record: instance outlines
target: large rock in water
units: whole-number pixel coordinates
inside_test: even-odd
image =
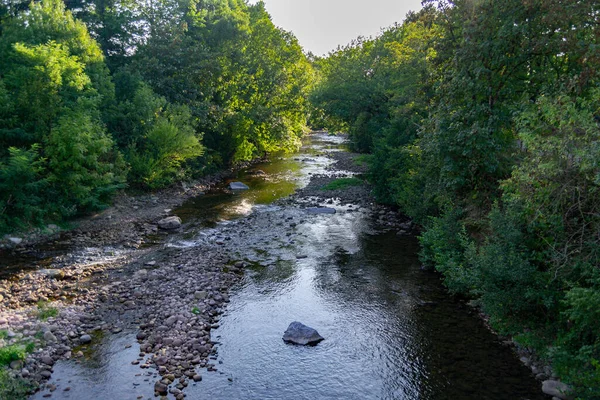
[[[159,228],[166,230],[172,230],[177,229],[181,226],[182,222],[180,218],[176,216],[170,216],[159,221],[158,224]]]
[[[229,185],[230,189],[233,190],[248,190],[250,189],[249,186],[248,186],[241,182],[231,182]]]
[[[305,325],[299,322],[292,322],[287,329],[284,334],[283,338],[284,342],[289,343],[301,345],[315,345],[324,339],[316,330]]]

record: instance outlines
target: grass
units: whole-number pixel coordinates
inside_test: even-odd
[[[196,315],[200,314],[200,309],[197,307],[193,307],[191,311],[192,313]]]
[[[59,310],[58,309],[54,307],[50,307],[46,302],[38,302],[37,306],[38,308],[36,314],[38,318],[42,320],[46,320],[49,318],[58,316],[59,312]]]
[[[33,389],[33,385],[29,382],[23,379],[15,377],[10,374],[8,370],[2,368],[0,371],[0,399],[9,399],[16,400],[27,399],[29,395]]]
[[[8,331],[6,330],[0,330],[0,340],[8,338]]]
[[[354,164],[358,166],[362,166],[369,165],[371,160],[373,156],[368,154],[363,154],[354,158]]]
[[[360,179],[352,177],[353,178],[340,178],[333,181],[322,187],[321,190],[339,190],[344,189],[355,186],[359,186],[363,184],[363,181]]]
[[[19,360],[23,360],[26,356],[26,351],[23,345],[13,345],[7,346],[0,348],[0,366],[5,366],[10,365],[11,362]]]

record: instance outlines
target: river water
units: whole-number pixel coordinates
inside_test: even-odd
[[[322,173],[330,161],[321,152],[343,150],[343,141],[339,138],[317,135],[307,141],[300,153],[254,167],[265,172],[267,176],[257,176],[249,171],[241,172],[238,178],[251,186],[251,191],[234,195],[219,191],[192,200],[175,212],[189,224],[188,232],[170,239],[166,246],[187,247],[209,240],[223,232],[252,227],[232,250],[237,258],[250,261],[256,266],[248,269],[241,283],[231,291],[231,300],[218,328],[212,331],[212,339],[219,343],[214,361],[218,372],[202,372],[203,380],[185,389],[188,399],[490,399],[543,399],[539,384],[511,351],[489,332],[475,312],[446,293],[438,275],[419,268],[417,238],[399,236],[378,226],[369,209],[334,203],[337,213],[330,215],[307,215],[298,207],[272,202],[292,193],[298,187],[305,185],[313,173]],[[51,398],[139,399],[152,397],[152,379],[145,379],[137,367],[129,364],[139,350],[132,333],[107,340],[84,362],[58,362],[52,380],[70,381],[70,392],[55,392]],[[285,344],[281,338],[289,323],[297,320],[315,328],[326,339],[315,347],[301,347]],[[283,235],[275,226],[275,221],[295,221],[294,236]]]

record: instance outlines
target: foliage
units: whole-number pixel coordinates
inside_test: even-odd
[[[0,347],[0,367],[6,366],[10,364],[11,362],[19,360],[23,360],[26,356],[25,348],[20,345],[11,345],[9,346]]]
[[[21,13],[6,23],[0,38],[0,68],[3,72],[3,82],[0,88],[7,101],[0,112],[0,187],[5,188],[0,196],[0,230],[4,231],[74,214],[104,206],[111,192],[122,186],[124,166],[110,136],[105,131],[100,111],[114,96],[114,90],[99,47],[89,35],[85,26],[65,10],[62,1],[45,0],[39,3],[32,3],[29,12]]]
[[[27,399],[33,388],[33,385],[29,382],[11,375],[8,370],[2,368],[0,371],[0,398],[6,399],[23,400]]]
[[[38,302],[37,306],[37,310],[36,313],[38,318],[42,320],[46,320],[49,318],[58,316],[59,312],[57,308],[49,306],[48,303],[44,302]]]
[[[11,227],[22,226],[28,223],[42,222],[49,210],[45,207],[43,195],[48,185],[47,178],[43,177],[44,167],[44,160],[39,158],[39,145],[33,145],[29,151],[12,147],[8,148],[8,156],[4,162],[0,162],[0,232],[5,232]]]
[[[340,178],[336,179],[329,183],[325,185],[320,189],[324,190],[341,190],[346,189],[350,187],[363,185],[363,181],[358,178],[352,177],[350,178]]]
[[[263,156],[267,153],[298,148],[310,110],[307,98],[314,76],[310,63],[293,35],[274,26],[262,2],[252,5],[243,0],[221,0],[138,2],[127,0],[45,0],[30,3],[20,0],[5,0],[0,5],[0,233],[22,229],[101,208],[109,203],[111,194],[128,183],[137,188],[156,190],[174,182],[212,172],[236,162]]]
[[[451,292],[475,299],[489,316],[494,328],[516,336],[521,342],[536,348],[575,389],[578,396],[591,399],[600,391],[598,304],[600,252],[600,192],[600,120],[598,4],[593,2],[531,1],[424,1],[424,11],[409,14],[403,24],[389,29],[373,40],[359,40],[315,63],[320,79],[311,100],[332,128],[347,127],[356,149],[371,153],[369,177],[380,200],[396,204],[423,226],[421,261],[439,270]]]

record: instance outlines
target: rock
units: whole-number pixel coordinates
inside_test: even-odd
[[[251,189],[246,185],[240,182],[232,182],[229,184],[229,188],[232,190],[247,190]]]
[[[87,334],[83,335],[79,338],[79,342],[82,344],[87,344],[91,342],[92,340],[91,336]]]
[[[547,380],[542,382],[542,390],[545,394],[556,397],[566,400],[569,399],[568,393],[570,392],[569,386],[562,382],[554,380]]]
[[[141,331],[136,334],[136,339],[139,340],[144,340],[147,336],[145,332]]]
[[[13,360],[15,361],[11,361],[9,367],[13,370],[21,370],[23,367],[23,362],[20,360]]]
[[[307,208],[306,211],[310,214],[336,214],[336,210],[334,208],[326,207],[310,207],[312,208]]]
[[[22,238],[14,237],[8,237],[7,239],[12,243],[15,245],[18,245],[22,243],[23,241],[23,239]]]
[[[46,331],[43,336],[44,340],[47,342],[57,342],[57,338],[56,337],[52,332],[48,331]]]
[[[65,278],[65,274],[62,270],[56,269],[43,269],[39,271],[40,274],[47,277],[51,279],[54,279],[61,280]]]
[[[172,230],[180,228],[182,224],[182,222],[180,218],[176,216],[170,216],[159,221],[158,224],[159,228],[160,228],[164,230]]]
[[[283,338],[284,342],[289,343],[301,345],[315,345],[325,339],[314,329],[306,326],[299,322],[292,322],[287,329],[284,334]]]
[[[156,382],[154,388],[155,392],[159,394],[160,395],[167,395],[168,393],[168,386],[160,382]]]
[[[47,370],[44,370],[40,372],[40,374],[43,378],[48,379],[51,377],[51,372]]]
[[[193,378],[194,382],[200,382],[202,379],[201,375],[197,374],[195,374],[194,376],[193,374],[192,380]]]
[[[208,294],[206,291],[196,291],[194,294],[195,299],[202,300],[207,298]]]
[[[48,356],[42,356],[41,358],[41,362],[47,365],[51,366],[55,363],[52,357]]]

